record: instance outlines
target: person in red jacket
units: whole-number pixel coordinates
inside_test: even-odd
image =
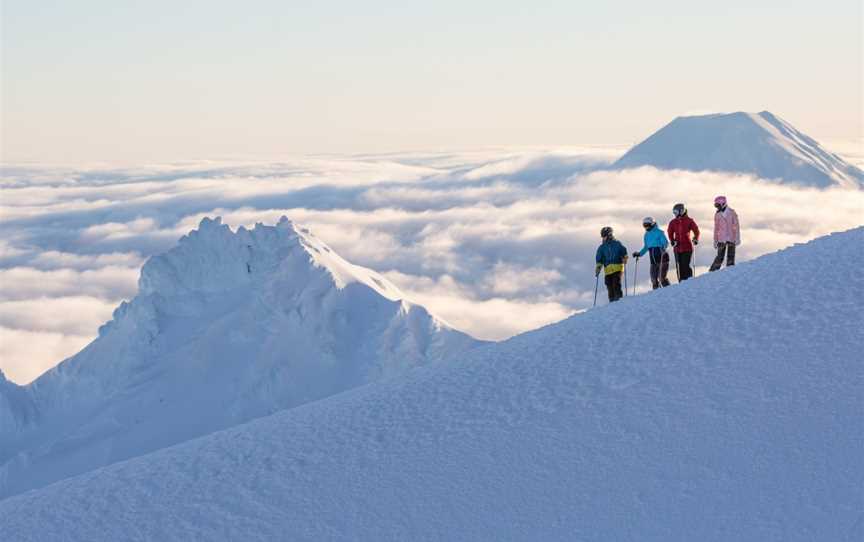
[[[691,262],[694,246],[698,244],[700,233],[698,226],[694,220],[688,216],[686,206],[682,203],[676,203],[673,208],[674,219],[668,224],[667,231],[668,237],[674,249],[679,282],[692,278],[693,273]],[[693,234],[691,242],[691,231]]]

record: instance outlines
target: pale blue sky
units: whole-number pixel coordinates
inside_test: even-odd
[[[167,160],[257,154],[370,151],[497,145],[629,144],[644,137],[679,114],[696,111],[771,110],[818,139],[850,139],[862,136],[862,9],[860,0],[695,2],[668,0],[652,2],[494,1],[414,3],[409,2],[149,1],[145,2],[4,0],[2,4],[2,159],[12,161]]]

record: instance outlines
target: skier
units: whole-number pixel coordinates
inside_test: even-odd
[[[740,243],[740,226],[737,214],[734,210],[727,205],[727,200],[725,196],[717,196],[714,201],[714,205],[716,210],[714,222],[714,246],[717,251],[717,255],[709,269],[712,272],[718,270],[721,266],[725,257],[727,266],[735,266],[735,256],[736,248]]]
[[[673,214],[675,218],[667,225],[667,233],[675,255],[679,277],[679,283],[692,277],[691,259],[694,251],[694,245],[698,245],[700,233],[698,226],[694,220],[688,216],[687,209],[683,203],[678,203],[673,206]],[[692,243],[690,232],[693,232]]]
[[[604,282],[606,286],[610,302],[615,302],[623,297],[622,285],[622,276],[627,260],[627,249],[619,241],[614,238],[612,227],[607,226],[601,229],[602,244],[597,248],[596,257],[595,277],[599,276],[601,268],[605,268]]]
[[[653,289],[657,289],[662,286],[665,287],[671,285],[667,277],[669,266],[669,256],[666,250],[668,243],[666,236],[662,230],[658,228],[655,220],[651,217],[645,217],[643,220],[643,226],[646,230],[644,236],[644,247],[638,252],[634,252],[633,257],[638,258],[648,252],[650,256],[650,275]]]

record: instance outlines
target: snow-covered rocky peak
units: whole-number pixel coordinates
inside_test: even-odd
[[[344,260],[308,229],[297,225],[283,216],[275,227],[258,223],[251,230],[241,226],[235,233],[220,218],[203,218],[197,229],[180,239],[178,246],[149,260],[143,268],[139,282],[139,290],[143,295],[158,294],[164,297],[195,292],[210,293],[232,290],[242,286],[257,286],[279,277],[291,277],[294,289],[302,289],[303,285],[297,283],[298,274],[309,278],[302,268],[310,265],[328,272],[336,287],[341,289],[352,283],[364,284],[388,299],[395,300],[405,298],[399,289],[379,274]]]
[[[148,259],[141,272],[138,296],[120,305],[90,345],[16,393],[31,397],[39,418],[22,429],[18,419],[0,419],[0,442],[8,443],[7,460],[0,454],[0,497],[134,456],[334,394],[374,381],[389,378],[418,366],[436,363],[482,344],[404,298],[399,289],[376,272],[347,262],[309,231],[283,217],[277,225],[232,230],[219,219],[206,218],[171,250]],[[12,395],[4,390],[0,380],[0,402]]]
[[[746,174],[790,184],[820,187],[840,186],[860,188],[864,186],[864,172],[823,148],[813,139],[797,130],[787,122],[767,111],[757,113],[742,112],[678,117],[629,151],[613,165],[617,168],[629,168],[651,166],[661,169],[679,169],[695,171],[722,171]]]

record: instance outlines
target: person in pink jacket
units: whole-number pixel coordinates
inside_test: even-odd
[[[716,210],[714,221],[714,246],[717,251],[717,255],[708,271],[715,271],[721,268],[724,259],[725,257],[727,266],[735,266],[735,256],[736,248],[740,243],[740,226],[737,214],[734,210],[727,205],[727,200],[725,196],[719,196],[715,198],[714,203]]]

